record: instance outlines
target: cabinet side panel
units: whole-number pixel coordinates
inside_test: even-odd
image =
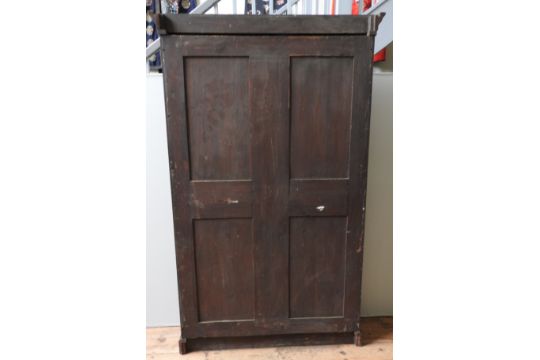
[[[346,318],[360,321],[360,306],[362,275],[362,264],[364,236],[367,175],[371,104],[371,94],[373,73],[372,66],[374,37],[359,37],[355,43],[354,68],[353,76],[354,80],[354,88],[351,135],[350,182],[348,202],[348,211],[349,219],[347,231],[347,250],[346,291],[347,296],[345,300],[344,313]]]

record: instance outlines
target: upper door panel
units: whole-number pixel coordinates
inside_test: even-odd
[[[290,100],[291,104],[291,178],[347,178],[349,166],[349,151],[351,123],[353,70],[353,57],[292,57],[290,62],[291,84]]]
[[[248,77],[248,57],[186,57],[184,63],[187,109],[187,123],[189,134],[189,142],[191,173],[191,180],[234,180],[247,179],[251,178],[250,145],[250,130],[248,112],[249,108]]]

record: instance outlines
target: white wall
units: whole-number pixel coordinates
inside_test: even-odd
[[[371,126],[370,133],[370,144],[368,166],[368,184],[366,212],[365,238],[363,271],[362,302],[361,312],[363,316],[392,315],[393,294],[392,289],[392,270],[393,254],[392,250],[393,228],[393,78],[392,73],[374,73],[373,86]]]
[[[147,75],[147,284],[146,298],[147,306],[147,326],[166,326],[179,324],[179,316],[176,273],[173,225],[168,162],[164,100],[162,75]]]
[[[147,326],[170,326],[179,324],[179,315],[174,250],[174,243],[167,150],[162,75],[147,75]],[[392,78],[392,73],[379,73],[374,75],[368,183],[365,248],[363,284],[362,314],[366,316],[385,315],[392,315]]]

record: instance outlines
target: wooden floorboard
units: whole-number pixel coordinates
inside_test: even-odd
[[[292,360],[390,360],[393,356],[393,322],[391,317],[371,317],[362,319],[361,326],[364,346],[358,347],[351,344],[343,345],[276,347],[266,348],[211,351],[196,351],[183,355],[179,355],[178,342],[180,334],[179,327],[147,328],[147,359],[160,360],[182,359],[193,360]]]

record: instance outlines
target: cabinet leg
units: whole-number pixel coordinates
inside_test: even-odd
[[[186,354],[187,352],[187,340],[184,338],[180,338],[179,343],[179,348],[180,354]]]
[[[362,346],[361,341],[361,332],[359,331],[355,331],[354,334],[354,342],[355,346]]]

